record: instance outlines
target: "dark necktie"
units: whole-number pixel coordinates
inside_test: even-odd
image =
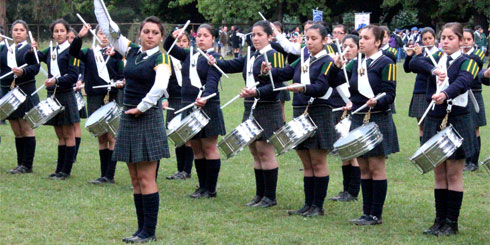
[[[136,62],[139,62],[143,60],[145,56],[146,57],[147,56],[146,52],[140,52],[136,59]]]
[[[313,56],[311,56],[310,59],[310,64],[314,62],[317,58]]]
[[[451,61],[454,59],[450,56],[448,56],[446,64],[446,70],[450,65],[450,61]]]
[[[370,58],[369,57],[366,61],[366,68],[368,68],[372,62],[372,59]]]

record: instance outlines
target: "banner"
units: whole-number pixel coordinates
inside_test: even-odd
[[[355,29],[358,30],[370,24],[370,13],[355,13]]]
[[[315,22],[322,21],[323,19],[323,11],[321,11],[317,9],[313,9],[313,22]]]

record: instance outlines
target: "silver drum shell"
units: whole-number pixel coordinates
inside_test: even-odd
[[[25,114],[24,119],[29,123],[32,128],[36,128],[39,126],[44,124],[55,116],[64,109],[64,108],[55,97],[49,97],[42,101]]]
[[[122,111],[115,101],[113,101],[103,106],[97,110],[88,118],[86,122],[85,127],[93,136],[97,137],[106,133],[108,133],[115,138],[119,126],[119,122]]]
[[[76,98],[78,111],[80,111],[85,105],[85,101],[82,94],[78,92],[75,92],[75,96]]]
[[[424,174],[432,170],[452,155],[462,145],[463,139],[451,124],[444,129],[439,132],[422,145],[414,154],[410,159],[413,164]]]
[[[197,109],[185,117],[175,129],[171,130],[168,136],[173,143],[174,143],[175,147],[179,147],[183,145],[198,133],[208,124],[210,119],[205,112],[200,109]]]
[[[489,175],[490,173],[490,157],[484,160],[484,161],[480,163],[481,167],[482,167],[486,170]]]
[[[0,99],[0,120],[4,120],[8,118],[11,114],[17,110],[21,104],[25,101],[27,97],[25,93],[18,87],[15,87],[15,88],[11,90],[5,95]]]
[[[373,122],[366,124],[361,126],[349,132],[347,136],[339,139],[335,142],[333,147],[338,153],[342,161],[350,160],[360,156],[374,149],[377,145],[383,141],[383,136],[377,124]]]
[[[307,113],[295,118],[282,127],[271,136],[267,141],[273,145],[275,149],[278,156],[287,152],[294,148],[308,138],[314,135],[316,131],[317,127],[316,125],[309,115]]]
[[[218,144],[219,149],[226,155],[227,159],[233,157],[241,151],[247,146],[261,136],[263,132],[262,128],[255,119],[248,119],[239,125],[230,133],[223,138]]]

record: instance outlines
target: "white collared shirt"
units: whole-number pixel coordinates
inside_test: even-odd
[[[313,57],[318,58],[320,58],[326,55],[327,55],[327,51],[324,49],[323,49],[315,55],[313,55]]]
[[[280,35],[276,35],[276,40],[285,51],[286,53],[290,53],[294,55],[300,55],[301,53],[301,44],[297,43],[294,43],[287,39],[284,34],[278,34]]]
[[[382,50],[379,50],[379,51],[372,55],[372,56],[364,58],[366,59],[364,60],[371,59],[372,61],[371,64],[373,64],[372,62],[373,62],[382,56],[383,54]]]
[[[260,54],[263,55],[267,53],[268,51],[272,50],[272,48],[270,44],[267,45],[263,48],[260,50],[259,51]]]
[[[381,47],[381,50],[386,50],[390,47],[388,43],[384,45]]]
[[[62,53],[62,52],[70,47],[70,44],[68,40],[65,41],[65,42],[60,45],[59,43],[58,45],[59,49],[58,50],[58,54]]]
[[[462,53],[459,49],[458,51],[450,55],[449,56],[453,59],[449,62],[449,66],[450,65],[458,58],[462,55]]]

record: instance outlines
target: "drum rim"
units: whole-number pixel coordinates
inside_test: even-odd
[[[110,112],[116,111],[117,113],[119,107],[116,102],[112,101],[104,105],[99,108],[88,117],[85,124],[85,127],[89,127],[95,124],[96,123],[104,121],[106,119],[106,115]],[[95,117],[97,113],[101,113],[103,110],[107,110],[106,113],[102,114],[101,117],[96,120],[97,121],[92,122],[91,119]]]

